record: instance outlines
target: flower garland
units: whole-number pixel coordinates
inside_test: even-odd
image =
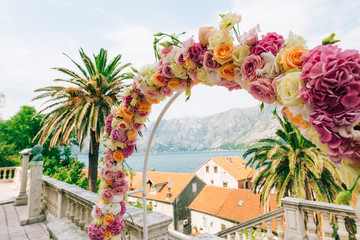
[[[358,50],[343,50],[332,44],[338,41],[333,39],[333,35],[323,41],[323,45],[309,50],[303,37],[290,33],[287,39],[275,32],[267,33],[259,39],[258,34],[261,30],[258,26],[242,34],[235,28],[242,19],[238,14],[229,13],[222,16],[219,28],[205,27],[199,29],[199,43],[192,38],[181,43],[177,36],[161,33],[155,34],[155,54],[159,62],[142,67],[135,78],[131,88],[126,88],[119,98],[120,104],[112,108],[111,113],[106,120],[105,138],[104,143],[107,148],[100,174],[100,197],[91,213],[94,219],[88,230],[91,240],[106,239],[122,239],[121,234],[124,227],[123,216],[126,210],[123,198],[130,187],[125,180],[126,170],[123,166],[124,160],[134,152],[138,134],[151,111],[151,107],[178,91],[185,90],[185,94],[190,97],[192,87],[200,83],[211,86],[224,86],[231,91],[235,89],[245,89],[255,98],[264,103],[284,106],[282,112],[300,131],[308,139],[318,146],[334,161],[338,163],[345,159],[350,164],[360,165],[360,56]],[[171,41],[159,42],[168,36]],[[233,32],[239,44],[234,44]],[[160,44],[164,47],[160,52],[157,50]]]

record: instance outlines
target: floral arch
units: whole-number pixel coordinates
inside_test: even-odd
[[[142,67],[135,78],[132,86],[124,91],[119,98],[119,104],[112,108],[111,114],[107,117],[104,142],[107,148],[100,174],[101,178],[100,189],[101,196],[94,207],[92,214],[94,220],[89,229],[89,239],[122,239],[121,233],[124,227],[123,215],[127,212],[123,198],[130,187],[125,180],[126,175],[133,173],[127,171],[123,163],[134,151],[138,134],[151,111],[152,104],[156,104],[177,92],[184,92],[190,98],[191,88],[199,84],[223,86],[231,90],[245,89],[255,98],[264,103],[283,106],[282,112],[300,131],[306,138],[314,143],[336,163],[341,163],[343,173],[355,173],[348,176],[348,181],[354,183],[356,177],[360,172],[360,58],[358,50],[343,50],[334,44],[339,40],[333,40],[334,34],[323,40],[322,44],[309,50],[303,37],[291,33],[286,38],[274,32],[268,33],[259,38],[257,34],[260,30],[258,26],[240,35],[238,29],[238,23],[242,20],[238,14],[229,13],[223,16],[218,29],[211,27],[199,28],[199,43],[192,38],[182,42],[178,38],[179,36],[162,33],[155,34],[154,49],[157,62]],[[160,45],[165,48],[158,52]],[[166,37],[170,41],[163,41]]]

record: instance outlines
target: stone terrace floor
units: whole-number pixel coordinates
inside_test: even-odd
[[[49,234],[44,223],[37,223],[29,225],[20,226],[19,221],[19,216],[25,214],[26,210],[27,210],[27,206],[20,206],[14,207],[12,202],[7,204],[0,205],[0,239],[3,240],[50,240]]]

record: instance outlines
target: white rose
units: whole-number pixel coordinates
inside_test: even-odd
[[[246,57],[250,54],[249,47],[250,46],[244,45],[238,45],[235,50],[234,50],[232,54],[233,62],[235,64],[239,66],[241,66],[241,65]]]
[[[207,72],[207,74],[208,84],[206,85],[212,86],[216,85],[219,81],[220,83],[221,78],[218,73],[218,70],[211,72]]]
[[[219,25],[220,29],[223,30],[231,30],[232,27],[237,23],[241,22],[241,16],[237,14],[229,12],[223,17]]]
[[[170,68],[172,69],[172,73],[176,76],[175,77],[182,79],[187,79],[187,72],[186,68],[182,67],[184,66],[177,65],[174,61],[170,64]]]
[[[214,49],[215,47],[215,46],[226,43],[231,43],[233,42],[233,38],[228,31],[220,30],[219,30],[214,33],[214,34],[209,37],[209,42],[208,49]]]
[[[112,106],[111,109],[111,114],[114,116],[116,116],[116,113],[119,107],[117,106]]]
[[[100,184],[99,185],[99,189],[102,190],[108,188],[108,185],[105,180],[101,180]]]
[[[267,52],[265,53],[261,53],[260,55],[264,61],[264,67],[261,69],[257,69],[256,72],[257,75],[264,76],[271,78],[273,78],[276,76],[278,76],[281,71],[280,65],[277,63],[276,58],[271,52]]]
[[[93,222],[98,226],[102,225],[103,221],[104,220],[100,217],[94,217]]]
[[[302,106],[304,103],[301,98],[301,96],[298,92],[298,90],[303,89],[305,89],[305,84],[301,78],[300,79],[301,72],[299,71],[288,71],[283,77],[279,78],[276,80],[277,92],[279,102],[286,106],[287,107],[291,107]]]
[[[301,45],[302,46],[305,48],[307,48],[306,43],[306,41],[302,36],[294,34],[291,30],[288,37],[285,41],[285,47],[289,48]]]
[[[115,146],[113,141],[109,138],[110,139],[107,139],[104,143],[105,146],[113,151],[117,150],[116,149],[116,146]]]

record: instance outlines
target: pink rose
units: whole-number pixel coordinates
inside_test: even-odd
[[[274,102],[276,98],[276,90],[275,81],[273,81],[273,79],[265,77],[260,77],[262,78],[259,78],[255,81],[250,82],[248,88],[248,92],[256,99],[260,101],[269,104],[275,103]]]
[[[104,199],[107,200],[112,200],[114,196],[113,191],[111,189],[107,188],[108,189],[103,190],[101,194]]]
[[[144,94],[151,99],[158,99],[160,97],[160,93],[159,92],[156,88],[157,87],[151,86],[149,88],[148,86],[145,90],[145,93]]]
[[[124,143],[127,145],[135,145],[135,144],[137,141],[137,137],[134,139],[128,140]]]
[[[218,86],[222,86],[227,88],[230,91],[234,90],[238,90],[241,89],[241,86],[237,83],[235,81],[231,81],[224,79],[226,78],[221,78],[221,81],[217,83]]]
[[[117,126],[116,127],[115,126],[111,132],[111,137],[113,141],[116,141],[125,142],[127,139],[126,133]]]
[[[165,56],[173,49],[173,46],[172,45],[166,48],[164,48],[160,51],[160,55]]]
[[[104,156],[104,162],[110,162],[110,163],[114,162],[113,156],[113,152],[111,151],[107,151],[105,155]]]
[[[113,194],[116,196],[121,196],[125,195],[127,191],[124,190],[127,190],[123,187],[118,187],[113,189]]]
[[[249,33],[245,32],[245,33],[237,37],[238,41],[239,41],[240,45],[246,45],[251,46],[255,44],[258,40],[258,32],[260,32],[260,28],[259,25],[255,25],[257,26],[251,29],[250,29]]]
[[[251,54],[244,59],[244,61],[241,66],[242,81],[250,82],[251,81],[255,80],[256,76],[256,70],[259,69],[263,68],[264,64],[264,63],[263,59],[259,56],[257,55]]]
[[[210,51],[207,51],[204,56],[203,62],[203,66],[206,71],[208,72],[212,72],[217,70],[220,66],[220,65],[217,61],[213,60],[213,58],[214,54]]]
[[[270,32],[265,35],[262,36],[262,39],[257,42],[255,46],[251,47],[250,50],[251,53],[256,55],[260,55],[261,53],[272,52],[272,53],[275,57],[282,47],[284,43],[284,39],[282,35],[278,35],[278,34],[274,32]]]
[[[105,132],[108,134],[110,134],[112,129],[112,125],[111,127],[112,121],[114,117],[111,113],[106,119],[105,126]]]
[[[103,214],[100,208],[96,205],[95,204],[94,212],[95,216],[100,217],[104,216],[103,215]]]
[[[184,56],[184,52],[181,48],[181,50],[178,50],[175,55],[174,59],[177,65],[183,66],[182,65],[184,64],[185,60]]]
[[[209,44],[209,40],[208,40],[210,36],[214,34],[216,31],[217,30],[213,27],[201,27],[200,29],[199,27],[198,37],[200,42],[204,47],[208,45]]]
[[[121,207],[120,215],[124,215],[126,211],[126,205],[124,200],[121,200],[123,201],[119,201],[121,202],[119,203]]]
[[[103,169],[102,172],[102,177],[106,180],[112,180],[114,178],[114,174],[113,171],[105,169]]]
[[[170,78],[174,77],[174,73],[173,75],[172,70],[170,66],[170,63],[165,63],[167,64],[163,64],[161,73],[160,73],[162,77],[166,78]]]
[[[192,81],[193,82],[197,82],[198,81],[197,76],[197,72],[195,71],[190,71],[189,69],[188,74],[190,77]]]
[[[160,90],[160,92],[161,94],[166,96],[168,97],[172,96],[173,92],[173,90],[172,90],[168,87],[167,86],[163,86]]]
[[[117,182],[119,182],[125,179],[126,175],[124,172],[120,171],[119,171],[115,173],[114,180],[116,181],[112,183],[114,184],[118,184],[116,183],[115,182]],[[119,185],[119,186],[122,184],[118,183]],[[113,187],[116,185],[112,186],[114,185],[111,186]]]
[[[180,84],[179,89],[183,89],[181,90],[185,89],[188,83],[186,79],[182,79]]]
[[[140,131],[142,129],[143,125],[142,123],[134,123],[132,127],[135,131]]]

